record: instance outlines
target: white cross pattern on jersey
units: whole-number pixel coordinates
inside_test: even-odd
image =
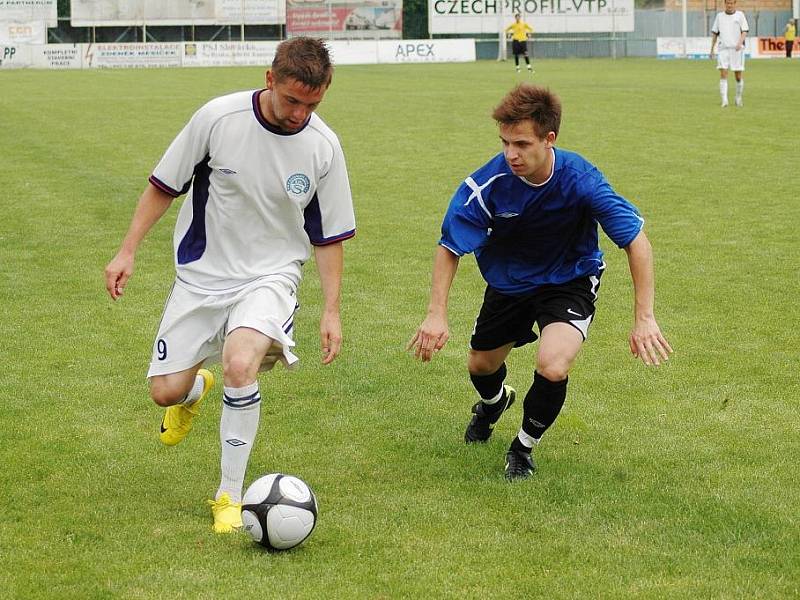
[[[491,177],[484,185],[479,186],[471,176],[465,179],[465,184],[472,190],[472,194],[468,198],[464,205],[464,206],[468,206],[473,199],[476,199],[484,212],[491,218],[493,216],[487,208],[480,193],[496,179],[505,175],[505,173],[501,173]]]

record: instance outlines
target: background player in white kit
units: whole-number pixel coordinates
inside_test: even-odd
[[[732,70],[735,76],[736,84],[735,105],[743,106],[743,95],[744,81],[743,76],[745,57],[744,43],[749,27],[744,13],[735,9],[736,0],[725,0],[725,11],[717,14],[711,29],[712,35],[710,58],[714,58],[715,45],[719,39],[719,46],[717,60],[717,67],[720,72],[720,78],[719,87],[722,107],[728,106],[728,71]]]
[[[220,427],[222,481],[211,505],[216,533],[225,533],[241,526],[241,494],[247,464],[258,426],[261,400],[257,378],[258,370],[271,368],[279,358],[288,366],[294,364],[293,320],[302,265],[310,256],[313,245],[325,302],[320,324],[322,362],[327,365],[339,354],[341,343],[339,304],[343,259],[342,241],[355,235],[355,222],[345,160],[338,138],[314,112],[331,83],[333,69],[328,50],[321,40],[299,37],[281,43],[266,77],[266,89],[239,92],[214,99],[198,110],[170,146],[152,174],[118,253],[105,269],[106,288],[116,301],[133,272],[135,252],[142,239],[179,195],[188,193],[178,216],[174,236],[176,278],[159,327],[148,373],[151,397],[160,406],[167,407],[161,427],[161,442],[174,446],[188,434],[201,401],[215,384],[212,373],[200,367],[221,358],[224,381],[223,406]]]

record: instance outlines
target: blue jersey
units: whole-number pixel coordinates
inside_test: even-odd
[[[443,222],[440,244],[458,256],[474,252],[482,275],[489,285],[502,293],[517,295],[529,293],[543,285],[564,283],[580,277],[599,274],[603,264],[603,256],[598,243],[598,223],[616,245],[624,249],[640,232],[644,222],[634,206],[615,192],[598,169],[579,155],[565,150],[554,149],[554,167],[550,179],[537,186],[513,174],[501,152],[463,182],[453,196]]]

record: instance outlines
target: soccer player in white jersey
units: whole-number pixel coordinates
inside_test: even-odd
[[[568,374],[586,338],[595,313],[595,301],[605,264],[598,243],[598,223],[615,244],[626,251],[634,289],[634,322],[629,338],[629,350],[647,365],[658,365],[672,350],[654,317],[654,281],[651,245],[643,230],[643,220],[634,206],[616,193],[596,167],[575,153],[554,147],[562,116],[559,98],[545,88],[524,84],[509,92],[492,114],[498,124],[503,150],[470,176],[458,188],[444,217],[441,236],[434,260],[431,295],[427,315],[408,345],[422,361],[429,361],[449,340],[447,309],[449,291],[462,255],[473,253],[488,287],[471,337],[467,368],[479,397],[464,436],[467,444],[488,441],[501,414],[514,403],[516,391],[506,383],[506,360],[512,349],[537,340],[532,326],[537,323],[539,343],[532,385],[525,397],[521,427],[506,454],[505,477],[511,481],[528,478],[535,470],[531,452],[560,413],[566,397]]]
[[[745,40],[749,27],[744,13],[735,9],[736,0],[724,0],[725,11],[717,14],[711,29],[712,33],[710,56],[713,60],[717,41],[719,41],[717,57],[717,67],[720,73],[719,89],[722,107],[728,107],[728,71],[733,70],[736,82],[735,106],[743,106],[743,96],[744,82],[743,75],[745,60]]]
[[[144,236],[180,194],[188,194],[178,216],[174,234],[175,278],[155,340],[148,374],[152,399],[166,409],[161,426],[161,442],[172,446],[184,439],[215,381],[210,371],[202,367],[221,359],[224,384],[220,429],[221,455],[221,483],[211,504],[215,531],[223,534],[241,526],[241,495],[247,463],[258,428],[261,398],[257,377],[259,370],[269,370],[278,359],[289,367],[298,361],[293,351],[293,325],[302,266],[314,250],[324,301],[320,325],[322,363],[329,364],[339,355],[342,338],[339,307],[343,260],[342,241],[355,235],[355,221],[345,160],[338,138],[315,112],[330,85],[333,69],[327,47],[322,41],[300,36],[279,44],[264,88],[215,98],[199,109],[169,147],[151,175],[119,251],[105,269],[106,288],[113,299],[119,299],[133,271],[135,253]]]

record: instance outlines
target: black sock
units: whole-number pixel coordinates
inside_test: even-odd
[[[495,398],[502,390],[504,395],[503,383],[507,374],[506,364],[504,362],[495,373],[487,375],[481,375],[469,374],[473,385],[482,399],[487,400]],[[492,404],[486,404],[484,401],[484,410],[490,414],[500,410],[504,407],[503,397],[501,396],[500,400]]]
[[[525,433],[538,440],[553,423],[562,409],[566,396],[568,378],[557,382],[552,382],[535,371],[533,384],[526,395],[523,406],[523,419],[522,428]]]
[[[510,446],[509,450],[520,452],[531,453],[532,449],[527,447],[523,444],[522,444],[516,435]]]
[[[507,369],[504,362],[496,372],[488,375],[478,375],[470,373],[470,377],[473,385],[482,399],[489,400],[497,396],[500,391],[507,374]]]

